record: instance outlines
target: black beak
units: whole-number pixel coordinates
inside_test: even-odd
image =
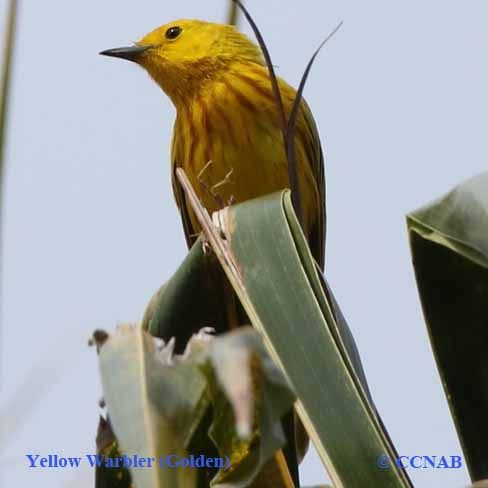
[[[101,55],[120,58],[135,62],[137,62],[141,54],[145,52],[149,49],[153,47],[151,44],[146,46],[134,46],[118,48],[113,49],[105,50],[99,53]]]

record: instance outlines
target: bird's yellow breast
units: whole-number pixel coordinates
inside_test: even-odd
[[[173,163],[183,168],[203,204],[210,213],[231,203],[244,201],[289,187],[288,167],[278,113],[265,67],[254,66],[252,70],[234,70],[206,87],[201,93],[177,107],[177,117],[174,129],[172,155]],[[296,145],[299,184],[301,191],[305,232],[311,228],[319,217],[320,199],[316,181],[314,177],[306,146],[310,144],[304,121],[302,117],[298,119]],[[289,112],[295,93],[289,85],[280,81],[285,110]],[[198,232],[199,226],[191,208],[186,208],[194,231]]]

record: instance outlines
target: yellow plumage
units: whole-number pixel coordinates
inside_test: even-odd
[[[192,20],[181,20],[161,27],[148,34],[136,46],[148,48],[138,56],[137,61],[161,87],[174,103],[177,113],[173,136],[172,153],[173,170],[176,166],[182,166],[204,206],[211,212],[232,202],[240,202],[289,187],[288,170],[278,111],[273,95],[268,72],[258,47],[244,35],[231,26]],[[319,139],[313,117],[306,103],[302,102],[297,124],[296,140],[297,170],[303,209],[303,226],[316,259],[323,266],[325,223],[323,163]],[[196,219],[177,187],[173,171],[173,184],[178,205],[182,216],[188,243],[192,242],[199,229]],[[297,92],[280,78],[279,84],[287,117]]]
[[[274,97],[268,71],[258,47],[244,35],[231,26],[192,20],[181,20],[161,27],[151,32],[133,47],[108,50],[101,54],[129,59],[141,65],[172,100],[177,112],[174,128],[171,156],[174,194],[179,207],[188,244],[192,244],[201,229],[175,178],[175,167],[182,167],[201,201],[210,213],[231,203],[244,201],[289,187],[288,164],[284,146],[279,113]],[[295,141],[298,179],[303,217],[303,228],[314,256],[320,266],[324,267],[325,215],[325,193],[323,159],[319,138],[313,117],[306,103],[302,101],[297,120]],[[223,293],[222,306],[227,309],[228,328],[238,324],[236,303],[231,289],[220,271],[214,278],[217,282],[221,281]],[[297,92],[284,81],[278,79],[286,118],[290,113]],[[296,429],[299,454],[304,454],[308,438],[299,422]]]

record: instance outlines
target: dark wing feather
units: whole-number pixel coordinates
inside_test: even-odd
[[[303,99],[302,104],[303,115],[306,125],[306,141],[304,141],[304,146],[317,186],[320,200],[319,217],[309,237],[309,243],[311,250],[321,269],[324,270],[325,258],[326,234],[326,198],[324,160],[323,152],[316,124],[311,111],[307,103]]]
[[[188,248],[190,249],[198,237],[195,232],[192,225],[188,212],[188,208],[185,195],[183,190],[177,179],[176,172],[176,168],[178,167],[177,162],[173,160],[172,163],[172,184],[174,196],[178,207],[182,222],[186,241]]]

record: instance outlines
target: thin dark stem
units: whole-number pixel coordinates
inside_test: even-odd
[[[330,40],[343,24],[342,20],[319,46],[314,53],[307,65],[299,85],[289,118],[287,130],[286,150],[288,161],[296,161],[295,135],[296,131],[296,125],[304,88],[313,64],[317,56],[326,43]]]
[[[273,94],[277,105],[285,150],[287,154],[288,143],[287,120],[279,86],[270,55],[263,37],[260,32],[259,29],[251,16],[240,0],[233,0],[241,10],[249,23],[255,35],[264,57],[267,66],[272,87]],[[288,168],[289,178],[292,195],[292,200],[295,212],[299,221],[302,222],[301,201],[300,191],[298,183],[296,161],[288,159]]]
[[[286,128],[287,126],[283,103],[277,79],[269,52],[265,43],[264,39],[259,30],[259,29],[251,16],[240,0],[231,0],[240,8],[250,25],[256,37],[263,54],[269,73],[273,91],[275,97],[277,102],[284,139],[286,136]]]

